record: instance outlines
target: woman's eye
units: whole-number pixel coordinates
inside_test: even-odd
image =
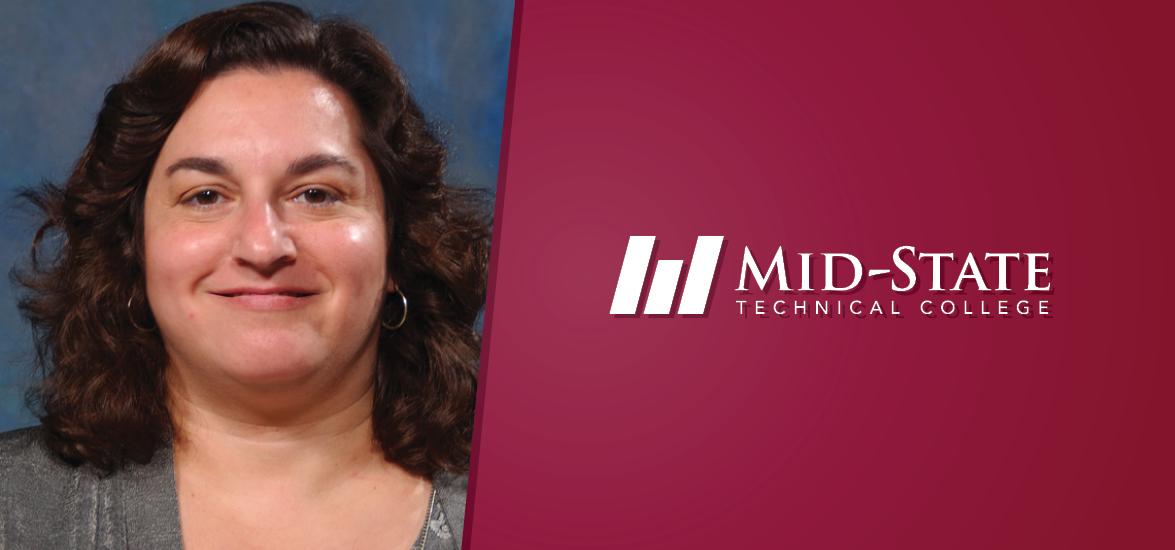
[[[217,191],[209,189],[198,191],[198,192],[192,195],[183,202],[197,206],[212,206],[220,202],[224,197]]]
[[[302,202],[313,205],[328,205],[339,200],[337,195],[325,189],[319,188],[310,188],[301,192],[295,197],[294,201]]]

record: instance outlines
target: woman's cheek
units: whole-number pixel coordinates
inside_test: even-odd
[[[163,274],[176,283],[189,282],[213,271],[230,249],[224,231],[207,226],[180,226],[160,234],[149,245],[147,252],[147,265],[158,264]]]
[[[205,225],[197,226],[187,225],[156,229],[146,243],[145,256],[145,266],[148,298],[152,309],[161,325],[175,326],[179,323],[198,321],[203,317],[199,304],[201,285],[222,263],[228,252],[224,231]]]
[[[386,254],[386,239],[381,221],[361,219],[342,219],[307,227],[299,228],[299,256],[305,256],[304,260],[318,264],[318,269],[335,273],[356,286],[383,285]]]
[[[387,245],[382,223],[373,223],[369,221],[361,223],[350,223],[341,228],[339,236],[340,242],[336,250],[346,258],[336,258],[336,265],[346,265],[351,277],[359,279],[362,286],[375,286],[381,289],[385,286]]]

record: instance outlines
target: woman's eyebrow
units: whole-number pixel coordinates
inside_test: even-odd
[[[342,168],[353,175],[358,174],[358,170],[354,164],[344,157],[336,155],[324,154],[314,154],[302,157],[290,164],[287,170],[287,174],[293,176],[304,175],[322,169],[330,167],[337,167]]]
[[[222,176],[228,175],[231,171],[226,163],[220,159],[209,157],[186,157],[175,162],[166,169],[165,174],[170,177],[174,172],[182,169],[186,169],[198,171],[213,175]]]
[[[300,158],[290,163],[287,169],[287,174],[293,176],[304,175],[322,169],[330,167],[340,167],[354,175],[358,173],[356,166],[350,161],[342,156],[326,154],[312,154]],[[168,177],[182,168],[219,176],[228,176],[232,170],[223,160],[212,157],[187,157],[177,161],[169,166],[165,172]]]

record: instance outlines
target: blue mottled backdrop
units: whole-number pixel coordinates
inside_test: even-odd
[[[0,195],[5,203],[0,211],[0,264],[6,271],[26,257],[35,221],[29,210],[18,208],[14,196],[17,190],[44,180],[62,182],[86,142],[106,88],[120,78],[150,45],[180,23],[198,14],[238,3],[221,1],[112,0],[91,5],[67,1],[22,2],[7,0],[0,4],[0,145]],[[427,115],[441,129],[452,152],[448,179],[462,185],[494,190],[501,134],[513,5],[509,0],[322,1],[295,2],[317,15],[342,15],[366,25],[385,44],[408,78],[413,94]],[[31,331],[16,311],[17,289],[5,281],[0,290],[0,431],[37,422],[24,405],[24,393],[36,377],[33,364]]]

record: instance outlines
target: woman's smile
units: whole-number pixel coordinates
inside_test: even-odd
[[[292,287],[240,287],[213,291],[209,293],[223,299],[224,303],[247,310],[266,311],[282,311],[300,308],[310,304],[314,298],[318,297],[319,293],[310,289]]]

